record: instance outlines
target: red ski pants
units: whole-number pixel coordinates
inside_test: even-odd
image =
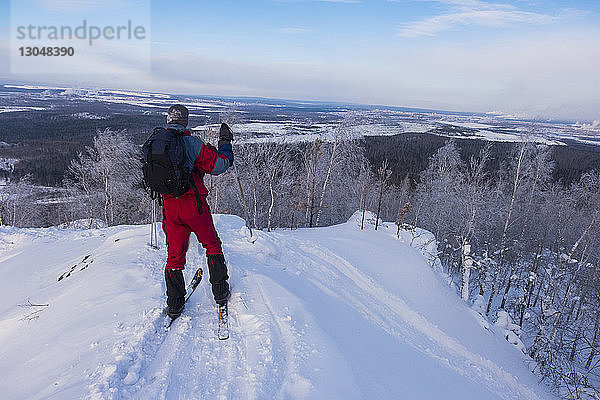
[[[198,240],[206,250],[206,255],[223,254],[220,240],[214,226],[209,206],[206,200],[206,196],[200,196],[202,212],[200,215],[195,196],[184,196],[177,198],[165,198],[163,209],[164,218],[162,227],[166,236],[168,257],[167,258],[166,269],[171,269],[180,270],[184,269],[190,234],[193,232],[196,236]]]

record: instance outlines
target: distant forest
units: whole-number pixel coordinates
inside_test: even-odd
[[[364,143],[366,148],[365,155],[372,165],[380,165],[384,158],[388,160],[390,169],[394,172],[391,178],[395,184],[400,183],[407,175],[414,186],[420,181],[419,174],[426,169],[431,158],[450,138],[442,136],[429,134],[411,133],[405,133],[400,135],[388,136],[367,136]],[[571,140],[567,146],[551,146],[551,160],[555,162],[555,168],[552,176],[554,181],[567,185],[578,180],[586,172],[596,169],[600,169],[600,146],[582,144]],[[514,143],[508,142],[491,142],[482,140],[453,138],[464,162],[469,162],[472,156],[477,156],[486,144],[490,144],[490,159],[486,166],[487,171],[494,177],[506,167],[505,163],[509,160],[514,148]]]
[[[98,130],[103,130],[108,127],[114,130],[127,130],[140,145],[150,133],[153,127],[161,125],[165,119],[160,115],[154,114],[146,115],[108,114],[105,119],[98,119],[76,118],[73,114],[59,113],[53,111],[29,112],[28,113],[16,112],[0,114],[0,140],[13,146],[0,148],[0,158],[12,158],[21,160],[15,165],[13,178],[18,179],[31,173],[31,183],[46,186],[60,186],[66,170],[73,159],[77,158],[78,152],[83,152],[87,146],[92,145],[93,139]],[[99,110],[99,115],[104,115],[103,110]]]

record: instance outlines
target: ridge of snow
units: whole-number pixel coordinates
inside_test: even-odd
[[[148,246],[150,226],[124,226],[86,230],[69,228],[21,229],[0,226],[0,290],[4,296],[0,308],[0,367],[3,372],[0,390],[6,398],[51,398],[126,399],[130,398],[359,399],[365,398],[456,399],[554,399],[527,368],[528,358],[502,338],[504,326],[482,327],[472,311],[427,263],[433,245],[431,234],[418,230],[396,234],[396,225],[383,222],[377,232],[373,228],[374,216],[369,213],[365,230],[360,230],[360,213],[356,213],[346,224],[321,228],[256,232],[257,242],[249,243],[243,219],[228,215],[214,215],[230,270],[232,293],[230,306],[231,338],[221,342],[216,337],[216,312],[206,274],[182,316],[165,332],[163,267],[166,256],[164,245],[158,250]],[[200,265],[207,273],[204,251],[192,236],[185,273],[188,280]]]

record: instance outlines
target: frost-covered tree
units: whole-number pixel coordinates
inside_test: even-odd
[[[85,153],[80,154],[77,159],[73,160],[67,172],[65,183],[79,190],[86,203],[86,211],[89,217],[95,216],[102,218],[107,225],[142,222],[147,219],[147,212],[149,205],[146,194],[143,189],[139,149],[127,136],[126,131],[113,131],[106,129],[97,133],[93,142],[93,146],[87,148]]]
[[[375,230],[377,230],[380,217],[381,213],[381,206],[384,192],[389,189],[390,183],[390,179],[393,171],[389,168],[389,164],[387,159],[385,159],[378,168],[377,173],[378,194],[377,197],[377,208],[376,217]]]
[[[278,209],[285,207],[282,203],[292,184],[291,177],[295,169],[293,163],[294,149],[282,142],[259,142],[241,145],[236,148],[236,160],[241,177],[245,187],[244,191],[249,193],[252,223],[254,227],[271,229],[274,224],[279,226],[281,218],[276,218]]]
[[[317,187],[318,175],[320,171],[319,165],[322,159],[322,152],[323,140],[317,139],[308,145],[304,153],[304,166],[306,173],[306,218],[309,227],[313,227],[315,216],[317,212]]]
[[[460,188],[464,180],[464,164],[454,141],[449,141],[431,157],[428,167],[420,175],[420,184],[417,188],[413,202],[415,206],[414,225],[426,228],[431,231],[440,243],[440,254],[443,263],[450,272],[454,271],[459,263],[459,248],[456,240],[459,236],[459,231],[461,216],[461,203]]]
[[[359,164],[358,176],[357,180],[359,192],[359,210],[361,210],[361,229],[364,229],[365,215],[370,205],[370,198],[372,183],[375,179],[375,176],[368,161],[365,159]]]
[[[20,227],[30,227],[39,226],[41,218],[41,208],[37,201],[39,193],[31,182],[31,177],[28,175],[16,181],[11,181],[3,187],[0,193],[0,225],[8,225]]]
[[[331,193],[331,188],[336,186],[335,183],[344,183],[349,180],[352,181],[358,177],[360,167],[362,163],[362,148],[359,144],[359,138],[362,138],[361,132],[356,130],[354,126],[358,120],[358,115],[354,113],[347,113],[344,118],[335,129],[333,138],[326,148],[327,153],[327,163],[320,189],[319,200],[315,224],[319,225],[322,214],[325,208],[325,198]],[[354,187],[355,182],[347,182],[353,184],[350,188]]]
[[[71,161],[64,180],[64,185],[69,188],[75,189],[74,195],[80,199],[80,202],[76,202],[72,206],[79,208],[90,221],[99,216],[99,211],[98,207],[100,194],[97,187],[97,181],[94,163],[94,154],[92,149],[88,148],[86,153],[79,153],[77,159]]]

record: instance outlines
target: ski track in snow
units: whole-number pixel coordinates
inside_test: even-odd
[[[277,314],[262,285],[260,277],[253,277],[242,284],[253,300],[251,311],[246,310],[247,302],[233,284],[229,310],[231,339],[221,341],[216,337],[217,309],[212,300],[209,285],[201,285],[191,297],[182,316],[167,330],[168,317],[164,316],[159,306],[148,311],[140,322],[121,329],[131,332],[129,340],[115,344],[113,351],[114,362],[100,366],[93,375],[87,399],[161,399],[165,398],[264,399],[279,399],[290,398],[290,394],[301,393],[310,386],[295,372],[295,334],[291,325]],[[229,265],[232,275],[240,277],[243,273],[235,265]]]

